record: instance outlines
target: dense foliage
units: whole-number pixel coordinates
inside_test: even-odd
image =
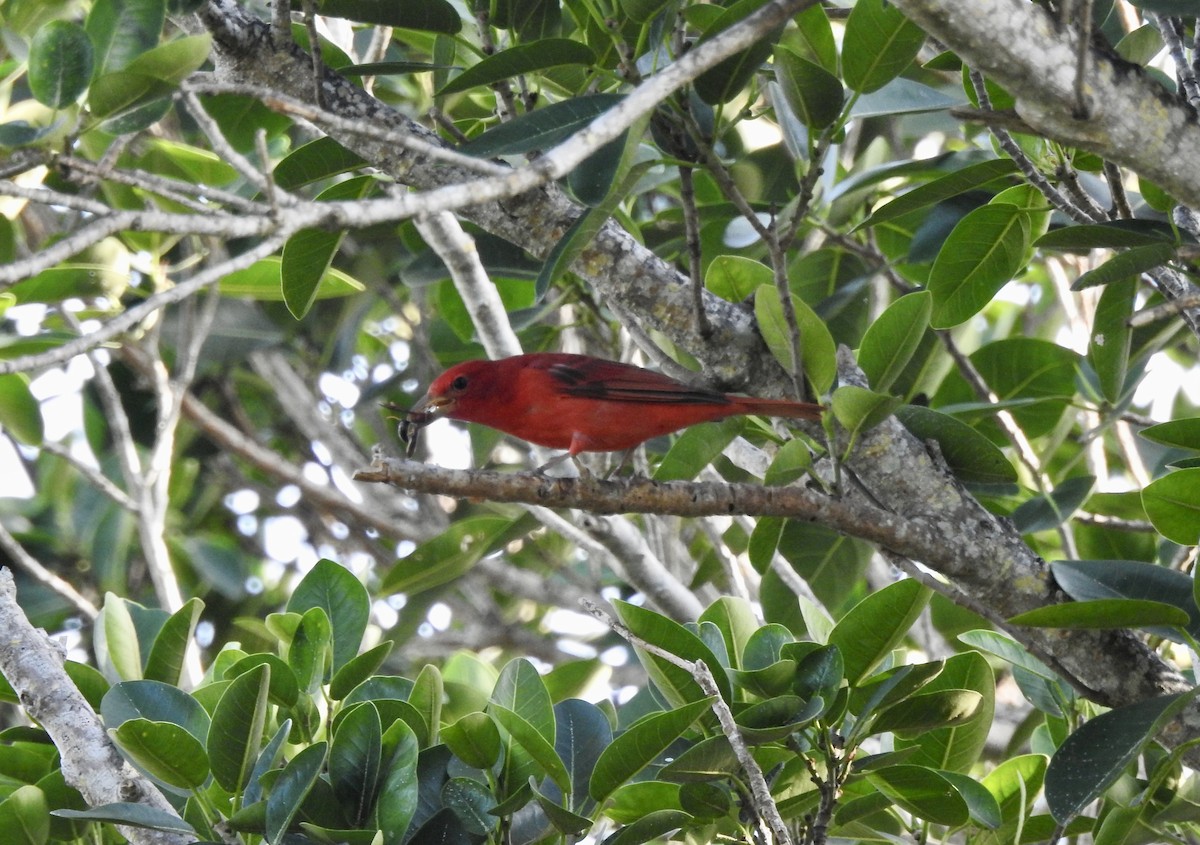
[[[1200,626],[1193,576],[1200,510],[1195,191],[1197,7],[1186,0],[1075,4],[914,0],[688,2],[684,0],[327,0],[286,10],[230,0],[5,0],[0,18],[0,453],[8,496],[0,500],[0,548],[17,580],[19,612],[70,648],[67,673],[124,757],[164,792],[175,813],[125,798],[89,809],[38,691],[15,681],[16,637],[0,657],[6,730],[0,734],[0,841],[36,845],[166,835],[162,841],[416,843],[683,840],[1036,842],[1074,833],[1113,843],[1196,836],[1200,789],[1186,756],[1200,734],[1189,660]],[[593,478],[517,489],[485,471],[462,479],[409,464],[416,493],[351,478],[403,452],[394,423],[445,365],[519,350],[571,350],[646,364],[728,390],[820,400],[830,409],[822,426],[737,418],[648,443],[632,470],[662,484],[598,477],[617,460],[592,455]],[[440,423],[422,432],[418,457],[520,474],[545,457],[491,430]],[[963,6],[1006,22],[994,39],[956,39]],[[613,497],[602,515],[566,506],[580,490]],[[1038,63],[1059,46],[1072,60],[1048,69]]]

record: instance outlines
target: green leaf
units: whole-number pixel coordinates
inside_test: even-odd
[[[713,674],[723,697],[730,701],[731,695],[728,679],[721,669],[721,664],[712,651],[699,637],[678,623],[649,609],[614,599],[612,604],[622,622],[638,637],[688,661],[702,660]],[[634,648],[651,679],[666,700],[675,706],[704,698],[705,694],[688,671],[662,658],[641,649]]]
[[[11,291],[17,303],[40,302],[58,302],[71,298],[90,298],[103,295],[118,299],[128,287],[128,271],[109,266],[90,263],[69,263],[47,269],[12,286]]]
[[[367,824],[381,785],[382,745],[382,727],[379,712],[374,703],[368,701],[356,705],[339,723],[330,748],[329,761],[329,778],[334,795],[342,805],[348,818],[356,825]]]
[[[317,229],[302,229],[289,238],[283,249],[280,267],[283,300],[294,318],[299,319],[304,317],[317,299],[322,280],[330,269],[332,262],[345,235],[344,231],[328,231]],[[337,183],[319,194],[317,201],[344,201],[362,199],[376,183],[372,176],[360,176]]]
[[[411,824],[418,806],[418,766],[419,744],[411,728],[404,721],[397,721],[388,728],[384,737],[384,749],[392,749],[380,794],[377,810],[378,828],[383,831],[384,845],[400,845],[407,830]]]
[[[389,593],[403,592],[412,595],[450,582],[471,569],[478,560],[510,540],[525,533],[531,523],[528,516],[513,518],[501,516],[481,515],[462,519],[455,522],[440,535],[420,545],[408,556],[396,562],[384,579],[380,589]]]
[[[624,95],[610,94],[592,94],[567,99],[519,116],[480,135],[460,147],[461,152],[478,157],[485,158],[529,152],[535,150],[548,150],[591,123],[598,116],[622,101]]]
[[[43,442],[44,428],[40,405],[30,390],[28,376],[22,373],[0,374],[0,427],[7,431],[17,440],[29,446],[38,446]]]
[[[831,408],[837,420],[852,436],[878,425],[888,418],[902,403],[901,399],[853,385],[843,385],[834,391],[831,401]]]
[[[286,190],[292,190],[307,184],[354,170],[366,164],[366,160],[344,147],[329,136],[324,136],[299,147],[283,158],[275,167],[273,175],[277,185]]]
[[[823,129],[833,123],[840,115],[844,99],[844,95],[841,83],[831,72],[782,45],[775,46],[775,75],[785,98],[798,119],[811,129]]]
[[[931,322],[935,328],[949,328],[964,322],[983,308],[1001,288],[1019,272],[1023,265],[1029,241],[1029,216],[1022,208],[1004,203],[978,207],[959,220],[941,247],[930,271],[928,288],[934,300]]]
[[[1172,605],[1188,615],[1187,629],[1195,637],[1200,635],[1200,612],[1193,597],[1194,579],[1186,574],[1170,568],[1137,561],[1113,560],[1063,560],[1051,562],[1051,571],[1057,584],[1072,598],[1077,601],[1113,598],[1140,599]],[[1178,640],[1178,633],[1170,629],[1162,629],[1161,634]]]
[[[64,818],[124,825],[182,834],[189,836],[197,836],[196,831],[176,814],[141,803],[110,803],[83,810],[59,809],[52,811],[53,815]]]
[[[157,45],[165,18],[165,0],[97,0],[92,5],[84,27],[96,52],[97,76],[124,69],[134,58]]]
[[[712,463],[745,427],[745,421],[737,416],[722,421],[691,426],[677,437],[651,476],[655,481],[692,480],[707,466]]]
[[[873,227],[920,209],[932,206],[943,201],[981,187],[1011,174],[1018,168],[1012,158],[999,159],[991,159],[973,163],[912,189],[875,210],[868,219],[859,225],[858,229]]]
[[[449,35],[457,34],[462,26],[460,15],[453,5],[445,0],[321,0],[319,11],[321,15],[344,18],[355,22],[442,33]]]
[[[1157,530],[1168,539],[1181,545],[1192,546],[1200,544],[1200,468],[1189,468],[1171,472],[1148,485],[1142,492],[1142,502],[1148,518]]]
[[[672,710],[650,716],[636,723],[614,739],[599,757],[589,785],[589,792],[594,801],[602,802],[618,787],[627,782],[656,758],[703,714],[709,710],[710,699],[704,698]]]
[[[260,301],[283,301],[285,297],[282,278],[282,259],[278,257],[269,257],[256,262],[248,268],[231,273],[220,280],[218,289],[222,295],[233,297],[246,297]],[[329,268],[322,277],[314,298],[319,300],[347,296],[365,291],[364,285],[336,268]]]
[[[984,697],[974,690],[960,690],[955,689],[931,692],[915,695],[894,704],[882,711],[872,726],[874,732],[892,731],[897,732],[919,731],[958,725],[973,719],[979,712]]]
[[[774,277],[770,268],[761,262],[747,257],[735,255],[718,255],[710,263],[706,271],[704,283],[706,288],[716,295],[730,302],[741,302],[747,300],[761,285],[770,285]]]
[[[187,790],[198,789],[207,780],[209,772],[208,758],[203,744],[183,728],[170,722],[158,722],[136,717],[126,721],[110,733],[122,749],[141,769],[168,785]]]
[[[70,21],[56,20],[48,23],[37,31],[29,45],[28,80],[30,91],[40,103],[54,109],[62,108],[76,101],[87,87],[93,73],[94,59],[91,41],[82,27]]]
[[[119,683],[110,688],[103,696],[100,709],[105,726],[110,729],[117,728],[127,720],[138,718],[159,722],[169,722],[181,726],[202,743],[206,741],[210,730],[210,719],[208,714],[196,699],[173,686],[157,681],[139,680]]]
[[[302,749],[283,769],[267,799],[265,837],[270,845],[279,845],[283,839],[306,798],[316,782],[325,759],[326,743],[321,741]]]
[[[836,346],[828,329],[822,320],[802,299],[794,295],[791,299],[800,333],[801,370],[819,396],[828,392],[836,378]],[[791,339],[778,290],[773,284],[759,286],[755,294],[755,313],[760,332],[776,360],[790,373],[793,366]]]
[[[838,56],[837,45],[828,16],[824,8],[819,5],[813,5],[793,17],[793,21],[796,27],[794,31],[785,31],[783,42],[799,55],[833,73],[838,71]]]
[[[1079,728],[1065,740],[1051,760],[1045,776],[1045,795],[1051,814],[1061,824],[1067,823],[1108,788],[1153,739],[1160,729],[1194,697],[1199,688],[1182,693],[1149,699],[1110,711],[1094,718]]]
[[[895,413],[908,430],[922,440],[930,439],[936,441],[947,464],[959,479],[968,484],[1011,484],[1017,481],[1016,471],[1001,451],[986,437],[955,418],[930,408],[908,405],[897,409]]]
[[[370,596],[356,576],[343,566],[324,558],[310,570],[296,587],[287,605],[287,611],[302,614],[313,608],[322,608],[332,623],[333,669],[337,671],[357,655],[370,616]]]
[[[96,650],[98,667],[110,681],[133,680],[142,679],[141,649],[127,601],[110,592],[105,594],[105,601],[95,626]]]
[[[741,92],[770,55],[772,47],[782,31],[782,25],[746,49],[732,55],[698,76],[694,83],[696,93],[704,102],[713,105],[729,102]],[[697,44],[701,44],[755,12],[764,4],[766,0],[739,0],[728,7],[705,29]]]
[[[654,809],[605,838],[600,845],[638,845],[657,840],[675,830],[687,827],[694,817],[683,810],[663,809]]]
[[[201,67],[208,58],[211,50],[212,35],[207,33],[199,35],[188,36],[157,46],[138,56],[125,68],[127,72],[151,77],[175,86]]]
[[[1013,511],[1011,518],[1020,533],[1030,533],[1056,528],[1070,518],[1089,496],[1096,482],[1096,478],[1088,474],[1067,479],[1060,483],[1049,495],[1037,496],[1024,502]]]
[[[1176,247],[1170,244],[1159,243],[1151,245],[1134,247],[1117,254],[1099,266],[1080,275],[1071,286],[1071,290],[1076,291],[1091,287],[1113,283],[1131,277],[1137,277],[1142,273],[1159,266],[1176,257]]]
[[[341,700],[360,684],[377,671],[389,655],[395,643],[393,640],[387,640],[350,660],[334,673],[330,683],[329,695],[334,702]]]
[[[299,683],[294,671],[285,661],[273,654],[259,652],[243,657],[223,672],[223,679],[231,680],[260,665],[267,664],[270,670],[269,698],[272,704],[283,707],[294,707],[299,697]]]
[[[908,68],[924,43],[925,33],[909,20],[893,5],[882,0],[860,0],[853,7],[845,25],[842,50],[843,78],[850,89],[863,93],[875,91],[897,77]]]
[[[858,359],[872,389],[881,393],[887,392],[906,367],[916,351],[929,324],[933,303],[930,291],[919,291],[901,297],[891,304],[867,329],[860,344]]]
[[[1009,624],[1070,629],[1111,629],[1133,627],[1172,625],[1183,627],[1188,623],[1188,615],[1172,605],[1154,601],[1127,599],[1099,599],[1089,601],[1068,603],[1038,608],[1013,616],[1008,620]]]
[[[1046,249],[1064,249],[1084,251],[1095,249],[1115,249],[1178,243],[1177,235],[1170,225],[1163,222],[1137,219],[1064,226],[1050,230],[1036,239],[1033,246]]]
[[[1196,451],[1200,451],[1200,416],[1173,420],[1141,429],[1138,433],[1141,437],[1165,446]]]
[[[1059,677],[1043,663],[1032,655],[1021,645],[1009,636],[999,632],[983,629],[964,632],[958,635],[958,639],[965,644],[997,656],[1010,663],[1015,667],[1019,667],[1047,680],[1056,681]]]
[[[1138,285],[1136,276],[1110,283],[1102,293],[1096,308],[1088,350],[1088,358],[1098,378],[1103,395],[1112,404],[1118,403],[1124,391],[1127,376],[1132,333],[1128,320],[1132,313]]]
[[[493,702],[489,706],[489,712],[495,719],[530,756],[565,794],[571,790],[570,778],[564,765],[551,743],[528,722],[515,712]]]
[[[14,788],[0,803],[0,831],[4,831],[6,845],[44,845],[50,839],[50,821],[46,797],[42,790],[34,785],[26,784]]]
[[[501,737],[495,722],[487,713],[475,711],[465,715],[457,721],[443,728],[441,732],[442,739],[456,756],[464,762],[476,768],[487,769],[495,763],[499,756],[501,745]]]
[[[468,777],[456,777],[448,780],[442,788],[441,797],[446,807],[450,809],[470,832],[478,836],[484,836],[494,829],[498,823],[498,819],[489,813],[496,805],[494,796],[485,786],[478,781]]]
[[[984,750],[992,724],[995,707],[995,683],[993,671],[984,657],[977,653],[970,652],[952,656],[945,661],[941,671],[926,684],[920,686],[921,693],[929,695],[956,690],[971,690],[981,695],[978,713],[960,724],[928,730],[911,739],[896,738],[896,748],[917,747],[917,752],[908,760],[941,770],[967,773],[976,764]]]
[[[179,684],[183,669],[187,649],[192,641],[192,636],[205,604],[199,598],[191,598],[164,623],[155,638],[146,662],[144,677],[149,680],[156,680],[175,685]]]
[[[965,801],[953,784],[939,772],[920,766],[902,764],[865,772],[867,780],[896,804],[920,818],[933,823],[956,827],[965,824],[969,818],[969,812]]]
[[[228,792],[238,793],[245,788],[261,748],[267,709],[269,685],[269,667],[265,665],[255,668],[233,680],[223,693],[214,710],[206,744],[213,777]]]
[[[852,685],[861,682],[905,636],[928,602],[931,592],[913,579],[905,579],[889,585],[865,598],[854,606],[835,626],[829,637],[829,644],[836,645],[841,652],[845,663],[845,676]]]
[[[998,802],[987,789],[972,777],[958,772],[940,771],[939,774],[951,783],[967,803],[971,819],[979,826],[993,830],[1000,827],[1003,820]]]
[[[439,97],[506,80],[534,71],[573,64],[592,65],[597,60],[594,51],[584,43],[565,38],[549,38],[530,43],[513,46],[486,57],[457,76],[434,94]]]

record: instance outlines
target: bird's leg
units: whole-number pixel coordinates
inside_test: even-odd
[[[603,478],[607,480],[620,473],[626,466],[630,460],[636,447],[631,447],[621,453],[620,459],[616,466],[608,471]]]
[[[577,455],[567,451],[551,459],[545,463],[537,467],[533,472],[537,475],[545,475],[546,470],[561,463],[569,458],[573,462],[577,469],[581,478],[590,478],[591,474],[589,469],[580,461]]]

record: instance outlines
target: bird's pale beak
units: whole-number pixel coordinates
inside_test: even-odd
[[[453,405],[453,400],[448,397],[440,396],[432,396],[427,393],[409,410],[399,426],[399,437],[406,445],[406,453],[408,457],[412,457],[416,447],[418,433],[420,429],[431,423],[440,414]]]

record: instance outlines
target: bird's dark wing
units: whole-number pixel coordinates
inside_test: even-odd
[[[729,404],[730,400],[722,393],[711,389],[686,385],[660,373],[631,365],[583,356],[564,356],[548,366],[547,371],[566,396],[635,403]]]

